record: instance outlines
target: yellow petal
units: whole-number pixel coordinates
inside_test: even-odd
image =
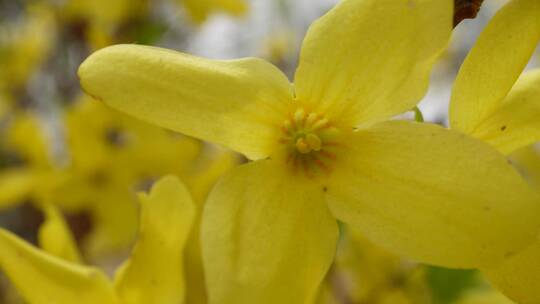
[[[218,179],[235,166],[239,164],[240,160],[239,155],[233,152],[220,149],[204,155],[199,159],[200,163],[195,168],[195,172],[191,172],[185,180],[188,187],[197,205],[197,216],[187,244],[185,259],[186,287],[187,291],[186,298],[186,303],[206,303],[207,294],[206,293],[202,257],[200,239],[200,224],[203,207],[208,194]]]
[[[540,2],[536,0],[513,0],[500,10],[490,22],[467,57],[460,70],[453,89],[450,107],[450,123],[453,128],[469,134],[499,107],[519,76],[532,55],[540,38]]]
[[[177,304],[183,302],[185,291],[184,285],[183,262],[184,249],[195,215],[195,206],[188,191],[182,182],[173,176],[168,176],[157,182],[153,187],[149,195],[141,195],[141,220],[139,237],[129,260],[123,265],[116,278],[116,289],[122,302],[126,304]]]
[[[39,229],[38,239],[41,248],[50,254],[68,261],[81,264],[82,260],[74,238],[65,220],[59,210],[53,205],[48,204],[44,207],[45,221]]]
[[[508,297],[521,304],[537,304],[540,298],[540,238],[525,249],[507,259],[493,268],[483,269],[483,271],[491,282]]]
[[[229,304],[255,303],[282,304],[312,303],[315,299],[319,287],[330,265],[335,253],[338,231],[335,220],[330,213],[323,198],[323,188],[302,178],[294,178],[281,170],[281,164],[271,160],[262,160],[235,168],[219,182],[210,194],[206,204],[202,227],[202,239],[203,257],[210,303]]]
[[[399,121],[377,124],[372,128],[354,133],[348,144],[349,153],[338,164],[328,186],[328,197],[331,209],[338,218],[359,228],[369,239],[399,254],[424,262],[448,267],[469,268],[497,262],[520,249],[533,239],[540,223],[540,205],[536,194],[507,162],[502,155],[484,143],[454,131],[444,129],[436,125]]]
[[[81,266],[67,262],[37,249],[5,230],[0,229],[0,267],[13,283],[21,294],[29,303],[36,304],[71,304],[75,303],[86,304],[113,304],[117,303],[114,294],[112,285],[102,272],[94,268]]]
[[[35,178],[34,171],[26,168],[15,168],[13,169],[8,169],[0,171],[0,210],[8,208],[18,204],[23,200],[29,197],[32,193],[35,183]]]
[[[114,108],[146,121],[201,139],[217,143],[242,153],[251,158],[267,157],[273,150],[280,134],[277,125],[281,123],[285,115],[287,102],[291,100],[290,84],[285,76],[275,67],[260,59],[245,59],[226,61],[203,59],[172,51],[151,47],[132,45],[119,45],[100,50],[89,57],[79,68],[81,83],[86,92]]]
[[[453,1],[447,0],[434,1],[428,0],[387,0],[383,2],[375,0],[343,0],[337,6],[311,26],[302,47],[299,67],[296,73],[295,85],[298,99],[302,102],[309,104],[317,111],[323,112],[331,117],[341,116],[352,124],[366,123],[384,119],[411,109],[425,93],[431,68],[436,58],[448,42],[452,28]]]
[[[491,144],[505,154],[509,154],[518,149],[527,146],[540,140],[540,69],[524,74],[517,82],[499,108],[485,119],[471,134],[475,137],[479,138]]]

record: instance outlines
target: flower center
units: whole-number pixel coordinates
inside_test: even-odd
[[[315,113],[308,113],[302,108],[298,108],[291,116],[283,122],[282,129],[283,133],[280,142],[286,146],[287,150],[286,162],[291,165],[294,170],[302,170],[307,176],[313,176],[321,172],[330,173],[330,164],[336,157],[336,150],[339,145],[339,140],[340,130],[321,114]]]

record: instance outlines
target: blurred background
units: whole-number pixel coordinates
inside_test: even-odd
[[[278,66],[292,79],[303,37],[309,25],[333,6],[338,0],[32,0],[0,0],[0,225],[40,247],[39,229],[51,215],[49,205],[61,211],[82,253],[81,262],[100,266],[110,272],[127,256],[137,235],[138,207],[135,192],[147,190],[158,177],[173,173],[185,181],[200,207],[213,184],[224,172],[244,161],[240,156],[211,145],[140,122],[104,107],[81,92],[76,73],[79,64],[93,51],[111,44],[132,43],[155,45],[206,57],[224,59],[250,56],[263,57]],[[390,254],[366,241],[358,232],[342,226],[342,236],[336,260],[322,288],[319,303],[510,303],[491,289],[478,272],[471,270],[453,270],[416,264]],[[427,121],[446,125],[448,103],[453,81],[461,63],[487,21],[506,1],[486,0],[477,18],[463,21],[456,29],[451,44],[433,72],[431,88],[419,107]],[[205,303],[204,280],[201,270],[197,231],[194,231],[186,253],[187,303]],[[9,283],[0,270],[0,303],[24,303]],[[540,63],[536,55],[528,66],[537,68]]]

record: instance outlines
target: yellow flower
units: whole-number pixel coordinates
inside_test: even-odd
[[[138,240],[129,259],[118,269],[113,284],[102,271],[94,267],[80,265],[76,263],[75,246],[65,223],[57,211],[49,208],[47,221],[40,232],[40,243],[47,252],[34,248],[6,230],[0,228],[0,267],[10,279],[24,298],[30,303],[83,304],[144,304],[183,303],[185,291],[183,264],[184,249],[195,215],[195,206],[186,187],[176,177],[165,177],[155,184],[149,195],[140,195],[141,207],[141,222]]]
[[[518,164],[524,160],[524,156],[528,158],[524,164],[529,170],[525,173],[536,188],[540,189],[538,167],[540,163],[538,152],[533,149],[518,150],[540,140],[540,69],[535,69],[529,72],[523,73],[540,40],[540,2],[536,0],[513,0],[503,7],[490,22],[467,57],[459,72],[453,91],[450,109],[450,120],[452,128],[468,134],[488,143],[506,155],[518,156]],[[493,266],[481,268],[490,280],[508,296],[520,303],[527,304],[536,304],[540,298],[540,231],[537,230],[537,236],[527,248],[508,256],[503,262]]]
[[[176,0],[184,4],[190,16],[195,22],[200,23],[205,21],[208,17],[211,14],[215,11],[224,11],[232,15],[236,16],[240,16],[244,14],[247,10],[247,5],[245,0]]]
[[[55,33],[54,28],[56,24],[51,11],[46,6],[38,5],[30,5],[26,8],[28,12],[27,18],[22,22],[11,24],[2,25],[0,29],[0,67],[0,88],[15,89],[22,87],[48,55],[55,41]]]
[[[532,56],[540,39],[540,3],[536,0],[513,0],[500,10],[482,33],[463,64],[458,75],[453,89],[450,110],[450,123],[452,128],[478,138],[492,145],[503,153],[507,154],[540,140],[540,68],[520,75]]]
[[[29,114],[18,114],[2,139],[8,141],[6,146],[28,161],[19,166],[0,168],[0,210],[10,208],[29,199],[38,206],[54,204],[69,214],[81,212],[90,216],[92,228],[82,242],[84,254],[92,260],[101,258],[105,255],[123,250],[133,242],[137,227],[137,207],[131,189],[165,174],[179,175],[186,183],[197,205],[197,217],[188,241],[186,253],[186,275],[189,279],[186,299],[191,303],[205,303],[206,295],[200,249],[199,230],[200,216],[207,194],[218,178],[239,162],[238,155],[207,147],[203,150],[197,141],[141,122],[112,110],[97,102],[84,97],[66,110],[66,132],[69,160],[65,167],[52,166],[47,152],[49,147],[41,131],[42,127],[36,118]]]
[[[308,303],[316,297],[317,289],[333,259],[338,233],[336,218],[356,227],[371,240],[397,253],[425,262],[456,267],[475,267],[500,261],[507,255],[525,246],[534,236],[539,224],[540,208],[534,201],[538,198],[501,154],[482,142],[457,132],[433,125],[402,121],[384,121],[413,107],[425,92],[431,68],[437,56],[446,45],[452,28],[452,1],[402,0],[377,1],[373,0],[345,0],[311,26],[303,45],[294,88],[278,69],[261,59],[250,58],[227,61],[205,59],[158,48],[133,45],[113,46],[96,52],[81,65],[79,74],[84,91],[110,106],[149,122],[198,138],[220,144],[242,153],[252,161],[231,171],[212,189],[204,210],[202,232],[203,257],[211,303]]]

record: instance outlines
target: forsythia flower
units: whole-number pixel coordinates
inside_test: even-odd
[[[221,144],[246,155],[252,162],[234,169],[214,187],[205,206],[202,228],[203,257],[211,303],[308,303],[314,300],[318,288],[334,256],[338,233],[336,218],[356,227],[371,240],[403,255],[425,262],[455,267],[475,267],[495,263],[524,246],[533,239],[540,223],[540,207],[536,202],[537,196],[501,154],[482,142],[457,132],[434,125],[403,121],[384,121],[413,107],[425,92],[431,67],[448,40],[452,27],[452,1],[406,0],[343,0],[331,11],[312,25],[303,44],[294,87],[278,69],[263,60],[252,58],[227,61],[203,59],[159,48],[131,45],[118,45],[100,50],[88,58],[79,69],[81,84],[87,93],[115,108],[152,123],[205,140]]]
[[[175,177],[165,177],[156,183],[149,195],[141,195],[141,222],[138,240],[129,259],[118,269],[113,284],[104,273],[96,268],[76,264],[81,259],[76,252],[74,241],[60,215],[56,209],[48,209],[47,220],[40,231],[40,244],[47,252],[36,249],[5,230],[0,229],[0,266],[26,300],[34,304],[71,304],[75,303],[88,304],[175,304],[182,303],[185,294],[183,264],[184,249],[195,217],[195,206],[186,187]]]
[[[30,5],[27,7],[28,13],[27,19],[10,25],[8,24],[0,26],[0,67],[0,90],[4,88],[11,89],[16,89],[24,86],[26,82],[32,75],[35,70],[47,57],[55,41],[54,28],[56,25],[52,12],[46,6],[36,5]]]
[[[502,153],[508,155],[516,150],[540,140],[540,68],[521,74],[534,52],[540,40],[540,2],[536,0],[513,0],[500,10],[482,33],[460,70],[453,90],[450,111],[450,120],[452,128],[476,137],[492,145]],[[503,263],[487,267],[480,267],[489,279],[508,296],[520,303],[527,304],[539,303],[540,295],[540,230],[537,230],[537,237],[526,249],[508,256]],[[513,202],[507,202],[509,206],[513,206]]]

